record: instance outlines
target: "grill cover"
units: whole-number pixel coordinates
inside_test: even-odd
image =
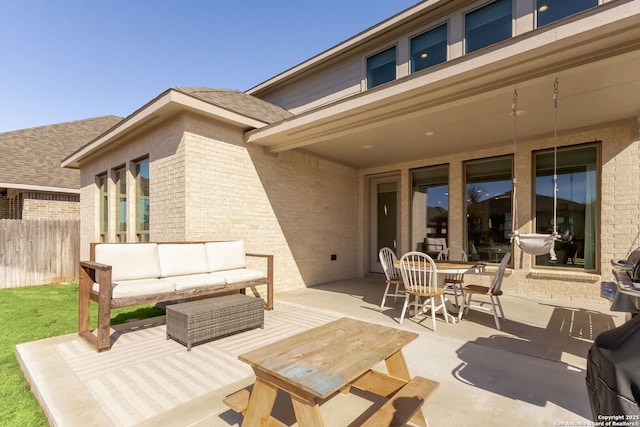
[[[598,415],[640,415],[640,341],[640,316],[636,316],[617,328],[604,332],[597,336],[589,351],[587,363],[586,384],[594,421],[597,422],[602,419]]]

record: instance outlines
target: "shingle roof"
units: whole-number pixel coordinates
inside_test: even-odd
[[[80,174],[78,170],[61,167],[61,160],[74,151],[112,127],[123,119],[116,116],[104,116],[100,117],[0,133],[0,183],[7,183],[19,185],[32,185],[73,189],[80,189]]]
[[[227,89],[217,89],[198,87],[176,87],[173,89],[186,94],[195,97],[209,103],[228,110],[269,124],[277,122],[287,118],[293,116],[289,111],[258,98],[240,91]]]

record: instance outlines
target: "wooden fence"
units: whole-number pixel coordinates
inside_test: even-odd
[[[0,220],[0,288],[8,288],[66,282],[78,279],[78,274],[80,231],[80,222],[68,220]]]

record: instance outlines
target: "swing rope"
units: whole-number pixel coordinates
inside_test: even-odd
[[[559,86],[557,77],[554,84],[554,114],[555,118],[554,129],[554,160],[553,189],[553,230],[552,234],[520,234],[518,230],[517,201],[517,179],[514,172],[513,183],[513,201],[512,203],[513,213],[511,241],[515,241],[521,250],[521,266],[522,264],[522,253],[526,253],[534,255],[541,255],[549,253],[551,260],[555,261],[557,258],[554,250],[555,242],[558,238],[557,229],[557,132],[558,115],[557,113],[558,99],[558,90]],[[517,109],[518,95],[517,90],[514,90],[512,106],[512,114],[514,122],[514,163],[515,163],[517,139]]]

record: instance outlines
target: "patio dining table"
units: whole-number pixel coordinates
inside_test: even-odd
[[[475,274],[485,272],[485,262],[456,261],[452,260],[435,260],[436,269],[438,273],[445,274],[458,275],[462,276],[468,274]],[[464,309],[464,294],[462,300],[462,306],[458,306],[454,308],[453,304],[447,299],[447,311],[453,313],[457,313],[459,322]],[[400,269],[400,259],[394,261],[394,267]],[[428,264],[426,267],[431,268]]]

